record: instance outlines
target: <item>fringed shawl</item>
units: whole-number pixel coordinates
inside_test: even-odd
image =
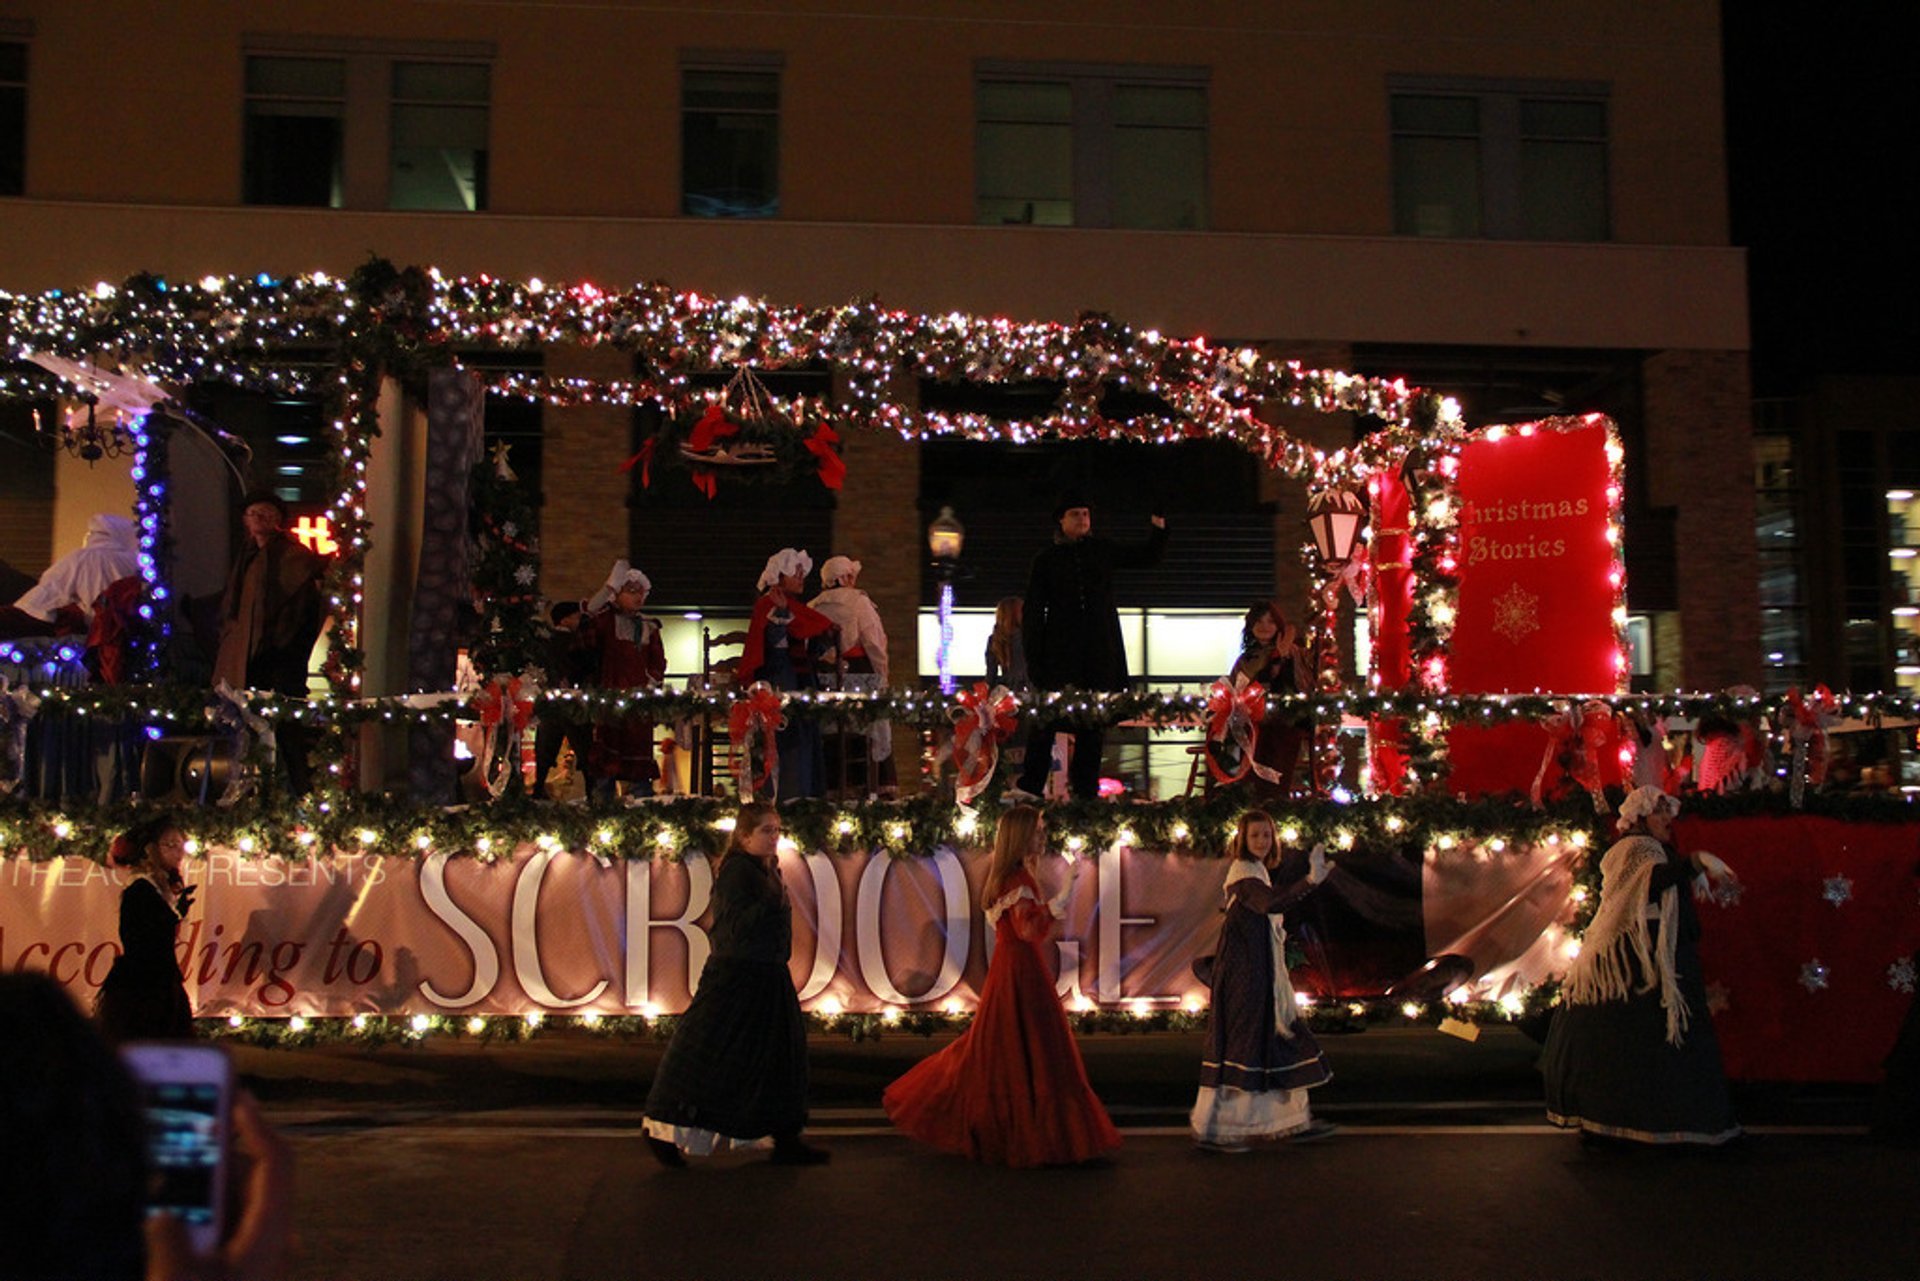
[[[1668,853],[1657,839],[1643,835],[1630,835],[1615,843],[1602,859],[1601,905],[1584,937],[1581,953],[1570,968],[1563,995],[1571,1005],[1623,1001],[1659,987],[1661,1005],[1666,1015],[1666,1041],[1678,1046],[1691,1016],[1679,987],[1675,958],[1679,923],[1678,885],[1669,886],[1658,899],[1658,916],[1662,923],[1656,944],[1648,925],[1648,894],[1653,870],[1668,861]],[[1634,982],[1635,962],[1641,977],[1637,987]]]

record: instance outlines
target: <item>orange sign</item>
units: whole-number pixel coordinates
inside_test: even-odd
[[[312,551],[321,555],[331,555],[338,549],[338,545],[331,535],[330,522],[326,517],[301,516],[288,531]]]

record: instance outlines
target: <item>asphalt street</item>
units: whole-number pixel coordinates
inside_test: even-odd
[[[812,1041],[814,1139],[834,1153],[824,1169],[783,1169],[743,1154],[668,1172],[653,1164],[639,1138],[640,1108],[660,1044],[558,1034],[523,1043],[238,1051],[239,1064],[300,1157],[298,1278],[1087,1277],[1916,1277],[1920,1261],[1911,1208],[1920,1202],[1920,1154],[1876,1145],[1865,1133],[1868,1093],[1854,1086],[1741,1087],[1736,1097],[1753,1137],[1726,1153],[1593,1150],[1544,1124],[1532,1042],[1499,1028],[1468,1044],[1421,1027],[1326,1038],[1337,1078],[1316,1094],[1316,1113],[1342,1126],[1327,1140],[1222,1157],[1193,1149],[1184,1126],[1199,1038],[1183,1034],[1083,1037],[1090,1075],[1126,1137],[1112,1163],[1086,1168],[1009,1172],[922,1150],[890,1131],[876,1105],[884,1083],[944,1040],[902,1034],[862,1043],[826,1035]]]

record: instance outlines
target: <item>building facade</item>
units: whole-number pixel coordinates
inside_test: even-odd
[[[1640,685],[1664,688],[1759,683],[1762,660],[1744,256],[1729,243],[1717,4],[1710,0],[1425,6],[1406,3],[1056,3],[781,3],[718,5],[447,3],[0,0],[0,288],[22,293],[159,275],[347,273],[370,255],[459,273],[620,285],[653,278],[706,293],[818,306],[872,295],[895,307],[1062,322],[1090,310],[1169,334],[1208,334],[1324,366],[1405,378],[1459,396],[1473,424],[1600,409],[1619,420],[1628,449],[1627,556]],[[1203,451],[1166,464],[1124,453],[936,444],[848,433],[844,490],[704,499],[642,487],[621,467],[641,429],[634,410],[501,404],[488,418],[540,482],[545,592],[583,596],[625,555],[649,567],[659,602],[687,613],[743,608],[765,554],[788,541],[855,556],[895,638],[916,636],[930,598],[923,529],[940,504],[956,505],[979,552],[971,604],[1013,591],[1063,484],[1094,484],[1106,531],[1125,536],[1162,508],[1176,530],[1166,567],[1136,584],[1140,646],[1166,636],[1152,680],[1208,676],[1172,610],[1233,620],[1252,594],[1305,603],[1301,489]],[[131,506],[126,468],[37,453],[17,413],[1,443],[0,556],[29,573],[78,541],[89,514]],[[323,469],[295,423],[304,411],[209,392],[201,407],[259,437],[255,461],[296,500],[320,501]],[[618,352],[558,347],[519,362],[553,376],[630,377]],[[1284,424],[1326,445],[1350,442],[1367,423],[1293,412]],[[915,646],[895,640],[895,680],[916,674]]]

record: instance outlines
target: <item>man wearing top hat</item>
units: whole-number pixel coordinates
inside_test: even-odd
[[[1093,535],[1089,500],[1076,490],[1063,493],[1053,513],[1059,527],[1052,543],[1033,559],[1026,593],[1022,633],[1031,679],[1036,690],[1124,691],[1131,683],[1113,591],[1114,570],[1148,567],[1158,562],[1168,537],[1164,517],[1152,515],[1150,533],[1145,543],[1124,546]],[[1030,731],[1025,759],[1012,799],[1039,799],[1045,785],[1054,733],[1070,729],[1076,739],[1067,777],[1071,794],[1078,799],[1097,797],[1104,728],[1038,720]]]
[[[327,561],[286,532],[287,505],[271,490],[254,490],[241,503],[245,539],[233,565],[221,609],[222,630],[214,674],[215,684],[277,693],[302,700],[307,694],[310,659],[324,620],[320,587]],[[291,719],[277,726],[278,757],[286,766],[291,794],[304,796],[310,787],[307,728]]]

